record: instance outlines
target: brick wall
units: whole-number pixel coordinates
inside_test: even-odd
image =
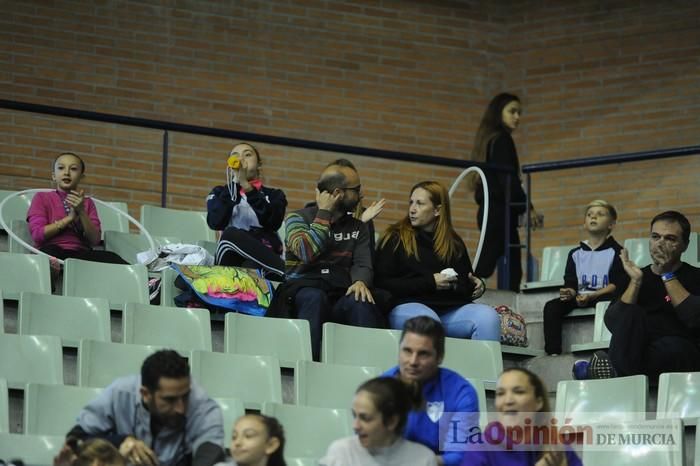
[[[515,2],[507,21],[509,49],[505,56],[505,86],[522,94],[525,106],[523,128],[517,143],[524,163],[531,163],[700,144],[700,24],[700,3],[687,1],[669,3],[648,1],[595,2],[543,2]],[[615,234],[618,239],[647,236],[650,217],[663,210],[674,209],[686,212],[696,230],[700,230],[700,160],[699,156],[533,174],[533,195],[535,206],[545,214],[546,228],[533,236],[534,246],[575,243],[580,237],[583,217],[580,207],[595,198],[603,198],[617,206],[620,219]]]
[[[423,0],[290,1],[104,2],[71,1],[21,2],[3,0],[0,27],[0,98],[284,136],[458,158],[468,153],[479,118],[491,95],[505,89],[521,94],[525,108],[521,130],[515,135],[522,164],[699,143],[700,8],[695,1],[678,1],[670,9],[659,2],[557,2],[515,1],[483,6],[484,2]],[[143,203],[160,203],[161,132],[0,110],[0,190],[48,186],[48,163],[59,150],[71,149],[87,156],[88,190],[103,199],[128,201],[133,213]],[[535,206],[545,215],[546,228],[534,235],[534,245],[574,243],[580,234],[581,206],[594,197],[605,197],[619,207],[621,218],[617,237],[644,236],[649,215],[664,208],[681,207],[696,225],[700,220],[699,158],[691,158],[538,174],[533,177]],[[224,160],[232,141],[171,133],[168,206],[200,210],[210,186],[224,182]],[[458,169],[349,156],[359,166],[367,200],[386,197],[389,207],[378,223],[379,229],[403,215],[408,188],[421,179],[436,178],[450,185]],[[293,209],[309,201],[319,170],[337,154],[260,144],[266,182],[286,190]],[[475,243],[474,206],[470,195],[461,190],[454,210],[455,222],[473,250]]]

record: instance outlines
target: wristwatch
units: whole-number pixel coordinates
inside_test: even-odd
[[[667,282],[676,279],[676,274],[673,272],[669,272],[661,275],[661,278],[663,282]]]

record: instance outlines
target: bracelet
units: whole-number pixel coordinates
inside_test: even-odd
[[[673,272],[669,272],[661,275],[661,278],[663,282],[667,282],[676,279],[676,274]]]

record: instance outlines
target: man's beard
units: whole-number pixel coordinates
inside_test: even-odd
[[[342,212],[349,213],[354,213],[355,210],[359,202],[359,200],[352,200],[345,198],[341,200],[341,204]]]
[[[186,422],[186,416],[179,414],[171,414],[173,415],[162,416],[160,415],[156,416],[156,420],[162,425],[166,427],[170,428],[174,430],[180,430],[184,429]]]

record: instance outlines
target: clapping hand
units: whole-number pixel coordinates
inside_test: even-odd
[[[632,281],[636,281],[638,282],[642,280],[643,274],[642,270],[632,261],[630,260],[629,255],[627,249],[622,249],[620,256],[621,261],[624,269]]]
[[[385,205],[386,200],[382,198],[382,199],[371,203],[370,206],[365,209],[361,216],[361,222],[366,223],[377,217],[382,211]]]

